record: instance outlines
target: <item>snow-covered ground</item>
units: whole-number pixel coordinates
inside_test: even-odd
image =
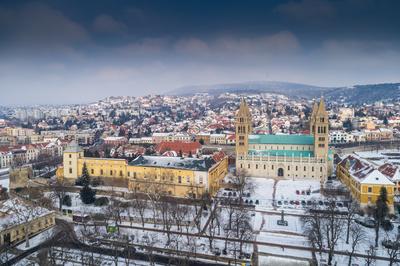
[[[18,245],[17,248],[17,249],[22,250],[26,250],[36,246],[51,238],[53,234],[54,230],[54,227],[53,227],[40,233],[35,236],[30,238],[29,242],[29,246],[27,249],[26,244],[26,242],[25,241]]]
[[[251,197],[253,201],[254,202],[258,200],[259,202],[258,206],[268,207],[272,208],[273,194],[274,180],[272,179],[257,178],[253,177],[255,178],[249,178],[249,182],[253,184],[253,187],[254,191],[251,196]]]
[[[293,259],[283,257],[271,256],[267,256],[261,255],[263,256],[259,256],[259,265],[262,266],[272,265],[275,266],[306,266],[310,265],[309,262],[305,261],[301,261]]]
[[[7,176],[3,176],[5,177],[0,177],[0,186],[5,188],[9,189],[9,177]]]
[[[400,150],[396,149],[386,149],[384,150],[361,151],[357,152],[354,153],[362,158],[366,159],[375,164],[379,166],[387,162],[388,162],[399,165],[400,163]]]

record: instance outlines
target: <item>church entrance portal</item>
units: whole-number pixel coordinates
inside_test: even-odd
[[[283,177],[284,176],[284,172],[283,168],[278,168],[278,177]]]

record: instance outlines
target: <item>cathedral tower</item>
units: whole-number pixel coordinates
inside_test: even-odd
[[[243,155],[247,154],[248,150],[248,138],[250,133],[251,135],[252,131],[252,119],[250,111],[248,106],[245,100],[242,98],[239,109],[236,115],[236,120],[235,124],[236,128],[236,152],[237,158],[239,155]]]
[[[329,147],[329,123],[328,114],[325,108],[325,103],[322,97],[318,105],[315,102],[312,114],[310,124],[310,132],[314,137],[314,151],[315,157],[327,159]]]

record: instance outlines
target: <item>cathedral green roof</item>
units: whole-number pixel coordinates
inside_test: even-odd
[[[263,156],[265,157],[270,156],[274,157],[275,156],[296,157],[314,157],[314,152],[312,151],[306,151],[288,150],[249,150],[248,154],[250,155],[259,156]]]
[[[277,144],[308,145],[313,145],[314,143],[314,136],[310,135],[297,135],[291,134],[293,135],[250,135],[249,138],[249,144]]]

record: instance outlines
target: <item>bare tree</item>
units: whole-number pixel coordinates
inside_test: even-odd
[[[210,250],[214,249],[213,248],[213,243],[217,230],[218,224],[219,226],[219,221],[220,217],[219,216],[219,212],[215,211],[212,211],[210,215],[208,223],[208,227],[206,231],[208,235],[209,245]]]
[[[245,196],[245,193],[250,193],[254,191],[254,184],[252,183],[250,178],[248,177],[247,172],[245,169],[241,169],[237,170],[236,175],[230,177],[230,182],[233,187],[238,193],[239,202],[240,201],[242,201],[244,196]]]
[[[333,256],[338,242],[341,237],[344,227],[344,220],[339,217],[336,205],[333,199],[329,199],[329,204],[326,210],[323,221],[322,230],[323,235],[325,235],[325,241],[327,246],[328,252],[328,265],[332,265]]]
[[[124,207],[122,202],[112,197],[110,203],[107,207],[106,211],[108,215],[108,217],[114,221],[114,226],[116,226],[118,230],[118,234],[120,231],[120,229],[118,225],[122,223],[122,212],[124,211]]]
[[[135,210],[139,215],[141,220],[142,226],[143,228],[145,225],[145,212],[148,206],[148,205],[147,201],[139,198],[138,194],[135,193],[132,204]]]
[[[328,265],[332,265],[332,261],[338,242],[341,238],[345,228],[345,221],[340,215],[336,206],[334,199],[330,198],[332,199],[328,199],[328,206],[324,207],[323,209],[316,206],[314,206],[308,211],[308,215],[303,218],[305,233],[308,234],[311,244],[316,247],[321,251],[325,244],[328,251]]]
[[[313,248],[316,248],[319,252],[321,255],[321,251],[323,247],[324,242],[323,244],[324,238],[322,232],[322,214],[319,209],[320,209],[318,205],[317,204],[313,204],[313,206],[309,209],[308,210],[306,216],[302,216],[302,221],[304,225],[304,230]]]
[[[66,186],[67,184],[65,178],[57,178],[55,182],[49,185],[52,192],[52,196],[58,199],[59,207],[59,212],[60,210],[61,212],[64,199],[67,194],[66,190]]]
[[[351,202],[348,208],[348,211],[345,217],[346,221],[346,244],[349,244],[349,239],[350,235],[351,227],[352,222],[359,209],[359,207],[356,201],[352,201],[354,202]]]
[[[157,242],[157,235],[154,233],[149,233],[151,234],[146,234],[147,237],[143,238],[144,239],[144,243],[143,244],[145,247],[145,251],[149,260],[150,265],[155,265],[154,254],[154,247]]]
[[[365,264],[366,266],[370,266],[374,264],[376,260],[375,258],[376,254],[376,251],[374,246],[371,242],[371,245],[370,245],[368,250],[366,251]]]
[[[351,244],[351,248],[349,252],[349,257],[348,266],[352,266],[352,262],[353,256],[358,247],[367,239],[367,236],[365,232],[363,227],[360,225],[355,223],[353,224],[352,224],[350,228]]]

